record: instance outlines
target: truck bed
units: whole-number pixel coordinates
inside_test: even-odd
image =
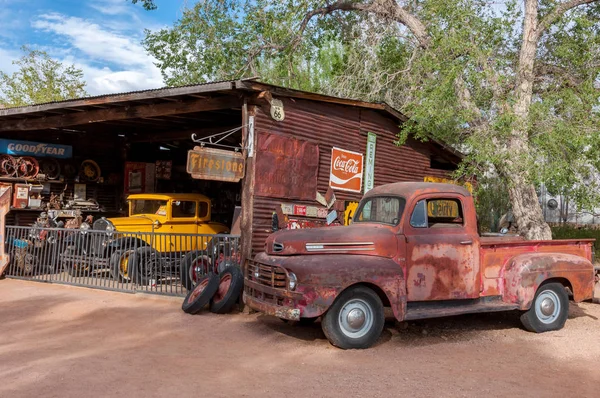
[[[502,272],[507,262],[512,258],[520,254],[533,253],[547,253],[568,254],[580,256],[592,262],[593,245],[594,239],[576,239],[554,240],[528,241],[518,237],[482,237],[480,240],[480,262],[482,281],[482,296],[492,296],[501,294],[502,290],[500,284],[502,280]]]

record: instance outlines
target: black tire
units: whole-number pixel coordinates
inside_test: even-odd
[[[113,251],[110,257],[109,263],[112,277],[119,282],[126,283],[132,280],[130,271],[132,264],[130,263],[131,255],[134,253],[135,249],[125,249],[123,250],[117,250]],[[127,269],[125,270],[122,268],[121,263],[124,259],[121,258],[124,256],[130,256],[127,260]]]
[[[210,301],[218,289],[220,280],[218,276],[211,273],[199,279],[198,283],[187,295],[182,304],[182,310],[189,314],[196,314],[202,310]]]
[[[225,269],[219,276],[219,288],[211,300],[210,311],[219,314],[223,314],[231,312],[237,301],[242,291],[244,283],[243,273],[237,266],[232,266]]]
[[[64,260],[64,265],[63,267],[70,277],[78,277],[86,275],[89,271],[89,266],[85,267],[81,266],[75,262],[71,260]],[[63,258],[70,255],[78,255],[77,246],[68,246],[63,253]]]
[[[192,251],[185,255],[181,262],[180,271],[181,280],[183,285],[187,290],[191,290],[196,284],[198,279],[205,275],[212,270],[212,263],[208,255],[203,251]],[[206,266],[203,265],[199,268],[207,268],[200,272],[192,268],[196,266],[199,259],[206,261]]]
[[[530,309],[521,315],[521,321],[524,327],[529,331],[539,333],[562,329],[568,317],[569,307],[569,300],[567,292],[563,285],[555,282],[543,284],[538,288]]]
[[[344,349],[363,349],[371,347],[379,338],[384,328],[384,308],[381,300],[377,294],[372,290],[363,286],[357,286],[346,290],[339,295],[333,304],[324,315],[322,321],[322,328],[324,333],[332,345]],[[348,314],[355,310],[364,315],[363,323],[355,328],[352,328],[348,320]],[[344,321],[343,313],[347,313]]]
[[[131,278],[135,283],[146,286],[153,280],[157,280],[158,270],[160,263],[160,259],[157,251],[150,247],[147,246],[136,249],[131,255],[129,262],[131,265]]]

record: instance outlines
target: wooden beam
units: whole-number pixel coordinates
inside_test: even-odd
[[[195,100],[186,102],[149,104],[141,105],[129,105],[107,109],[98,109],[75,113],[44,117],[18,119],[8,120],[0,123],[0,131],[23,131],[79,125],[109,121],[160,116],[176,114],[210,111],[240,106],[242,102],[241,98],[233,97],[222,97],[216,98]]]
[[[138,133],[137,136],[131,136],[127,139],[133,143],[145,142],[166,141],[181,139],[188,139],[191,143],[191,135],[195,132],[198,138],[207,136],[230,130],[240,126],[238,125],[227,125],[223,126],[206,128],[198,128],[186,130],[176,130],[148,133]]]

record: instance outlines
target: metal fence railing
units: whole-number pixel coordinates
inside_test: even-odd
[[[6,272],[6,277],[21,278],[49,282],[69,284],[103,289],[133,292],[139,291],[169,295],[184,296],[200,277],[209,272],[218,273],[229,266],[240,264],[240,236],[221,234],[217,235],[175,234],[147,232],[128,233],[82,229],[49,228],[6,226],[6,249],[10,256],[10,262]]]

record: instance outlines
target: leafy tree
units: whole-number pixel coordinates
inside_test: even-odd
[[[199,1],[191,8],[184,10],[182,17],[172,27],[153,32],[147,31],[143,45],[157,60],[165,81],[169,85],[181,85],[233,78],[260,76],[264,81],[295,88],[316,91],[324,91],[323,85],[334,75],[342,71],[344,63],[344,39],[352,35],[350,27],[356,17],[352,15],[342,18],[319,20],[304,29],[306,36],[301,38],[291,28],[309,9],[309,4],[291,4],[269,0],[244,0],[240,1]]]
[[[131,0],[133,4],[141,3],[144,9],[149,10],[153,10],[157,9],[157,7],[154,1],[155,0]]]
[[[373,101],[387,101],[411,117],[413,122],[405,125],[399,136],[400,144],[408,133],[424,140],[433,138],[444,141],[468,154],[457,175],[490,172],[499,177],[505,186],[519,231],[529,239],[551,239],[550,229],[543,218],[534,186],[544,182],[553,191],[566,193],[582,206],[590,206],[600,201],[597,174],[600,167],[600,0],[509,0],[500,5],[480,0],[421,0],[413,1],[375,0],[292,0],[284,2],[273,0],[206,0],[186,11],[174,27],[146,34],[145,47],[155,56],[168,84],[258,75],[269,82]]]
[[[47,53],[37,50],[32,50],[25,46],[21,49],[26,53],[19,60],[13,61],[14,66],[18,64],[19,70],[10,75],[0,71],[0,104],[6,107],[13,107],[82,97],[87,95],[82,70],[76,68],[72,65],[66,66],[50,57]]]

